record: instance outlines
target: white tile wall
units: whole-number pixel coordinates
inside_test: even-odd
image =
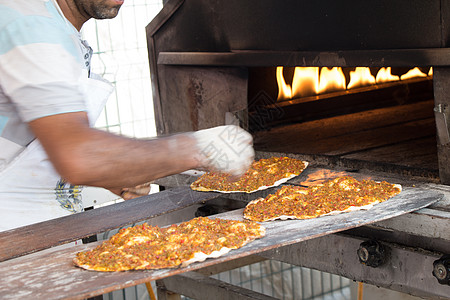
[[[145,27],[162,8],[162,0],[126,0],[117,17],[110,20],[89,20],[82,29],[83,38],[87,40],[95,52],[92,61],[92,71],[101,75],[115,85],[116,89],[109,99],[103,112],[95,126],[113,132],[134,137],[150,137],[156,135],[149,65],[146,40]]]

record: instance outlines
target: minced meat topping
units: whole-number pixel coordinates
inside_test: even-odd
[[[300,160],[287,157],[274,157],[266,159],[261,159],[254,162],[246,173],[236,181],[233,177],[227,174],[210,172],[203,175],[191,185],[192,190],[209,191],[231,191],[252,192],[257,190],[261,187],[265,187],[272,186],[281,179],[288,178],[300,174],[306,167],[306,163]]]
[[[266,198],[253,201],[247,205],[244,211],[244,218],[259,222],[277,219],[281,217],[287,218],[306,219],[313,218],[335,212],[347,211],[351,207],[359,207],[385,201],[401,192],[401,188],[397,185],[391,184],[387,182],[376,182],[372,180],[363,180],[359,181],[352,177],[348,176],[343,176],[328,181],[323,184],[309,187],[307,188],[303,187],[286,185],[277,190],[276,193],[268,195]]]
[[[239,221],[199,217],[186,222],[163,228],[144,224],[122,229],[108,240],[89,251],[77,253],[74,261],[76,265],[87,269],[101,271],[119,271],[139,269],[154,269],[178,267],[183,263],[193,259],[196,253],[203,253],[208,255],[215,251],[219,251],[224,248],[237,249],[249,242],[264,235],[264,227],[254,222],[245,220]]]

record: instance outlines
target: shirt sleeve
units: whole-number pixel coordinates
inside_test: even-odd
[[[0,29],[0,84],[5,94],[15,106],[23,121],[28,122],[38,118],[56,114],[79,111],[86,111],[85,97],[79,83],[81,76],[85,75],[83,69],[75,35],[71,34],[64,28],[64,24],[58,24],[50,18],[38,17],[29,17],[19,18]]]

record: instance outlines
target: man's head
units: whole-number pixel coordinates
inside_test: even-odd
[[[122,4],[124,3],[124,0],[73,0],[80,13],[84,16],[89,18],[100,19],[108,19],[116,17]]]
[[[116,17],[118,13],[120,8],[124,2],[124,0],[57,0],[57,1],[65,16],[79,31],[84,23],[88,20],[92,18],[97,19],[108,19]]]

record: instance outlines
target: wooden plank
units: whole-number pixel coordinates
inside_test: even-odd
[[[184,186],[152,194],[142,197],[88,211],[59,218],[7,231],[0,232],[0,261],[59,245],[86,237],[112,229],[128,225],[189,206],[193,204],[216,198],[219,195],[215,193],[205,193],[193,191],[188,187]]]
[[[326,141],[322,141],[322,144],[318,143],[315,148],[312,148],[313,153],[328,155],[337,155],[341,156],[349,153],[382,147],[388,145],[410,141],[412,139],[422,138],[430,136],[430,132],[434,127],[434,119],[426,119],[378,129],[370,132],[359,132],[340,137],[332,138]]]
[[[261,152],[298,155],[313,162],[317,165],[326,165],[332,167],[340,166],[350,168],[360,168],[397,173],[406,171],[417,176],[432,178],[438,178],[437,151],[433,152],[436,148],[436,131],[433,113],[433,100],[418,103],[374,110],[366,112],[285,126],[254,134],[255,146],[257,153]]]
[[[434,136],[416,139],[399,143],[392,144],[361,151],[342,156],[342,158],[357,160],[369,160],[375,162],[380,162],[393,164],[408,167],[424,168],[430,170],[438,170],[438,163],[436,141],[436,137]]]
[[[321,120],[277,128],[268,131],[255,134],[255,150],[262,151],[293,153],[312,155],[327,155],[340,156],[353,153],[401,143],[406,143],[414,139],[433,138],[436,132],[434,120],[430,106],[431,102],[427,101],[401,107],[383,109]],[[433,141],[429,148],[435,148],[437,143]]]
[[[203,262],[193,264],[185,268],[167,269],[152,271],[112,272],[95,272],[83,270],[73,266],[72,260],[76,253],[95,247],[98,243],[68,247],[58,247],[16,258],[0,263],[0,272],[2,276],[0,283],[0,298],[43,299],[53,299],[62,298],[81,299],[106,293],[115,290],[190,271],[254,254],[307,240],[352,228],[377,222],[411,212],[430,205],[442,199],[443,194],[433,191],[406,187],[400,194],[385,202],[379,204],[369,211],[359,211],[307,220],[296,220],[276,221],[265,223],[266,236],[216,259],[209,259]],[[242,220],[242,209],[215,216],[229,219]]]
[[[313,121],[283,126],[260,132],[254,133],[254,138],[255,148],[260,151],[278,151],[288,153],[300,153],[298,147],[302,147],[302,144],[318,143],[322,143],[328,139],[345,135],[354,132],[369,132],[374,129],[381,128],[423,119],[433,118],[433,101],[430,100],[412,104],[379,109],[352,114]]]
[[[294,153],[327,155],[330,156],[340,156],[354,152],[366,150],[407,141],[420,138],[428,137],[432,136],[435,125],[433,118],[419,120],[398,124],[394,124],[390,126],[375,128],[369,131],[357,130],[340,135],[329,137],[322,139],[318,138],[310,141],[300,138],[285,140],[296,148]]]

